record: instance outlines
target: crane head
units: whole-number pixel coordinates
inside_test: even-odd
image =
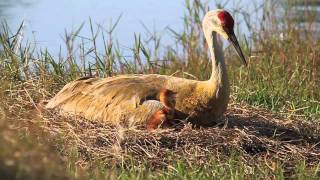
[[[226,39],[233,45],[237,52],[242,62],[247,67],[247,63],[237,39],[235,34],[234,31],[234,20],[230,13],[227,11],[222,9],[218,9],[218,10],[209,11],[205,16],[203,21],[203,25],[204,31],[211,31],[210,34],[214,31]]]
[[[168,89],[161,89],[160,92],[160,96],[159,94],[160,98],[159,96],[160,102],[161,102],[166,106],[172,108],[174,108],[176,104],[176,95],[177,93]]]

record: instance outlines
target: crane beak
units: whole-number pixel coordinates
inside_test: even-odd
[[[244,56],[241,48],[236,37],[236,36],[233,31],[229,33],[228,36],[229,38],[228,39],[232,44],[236,50],[242,62],[246,67],[247,65],[247,64],[246,60]]]

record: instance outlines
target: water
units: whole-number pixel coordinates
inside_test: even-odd
[[[90,38],[89,17],[96,23],[108,28],[112,20],[114,21],[122,14],[120,22],[116,28],[114,36],[122,47],[131,47],[133,43],[133,33],[135,32],[144,34],[146,31],[142,24],[145,24],[147,28],[151,30],[162,31],[168,26],[178,31],[182,29],[183,22],[182,17],[185,11],[184,4],[184,0],[165,1],[153,0],[88,0],[58,0],[54,1],[50,0],[0,0],[0,20],[6,20],[13,30],[17,29],[23,20],[26,22],[24,33],[25,38],[37,43],[37,47],[48,48],[51,53],[58,54],[61,45],[63,45],[63,36],[66,29],[70,31],[79,27],[85,21],[85,26],[79,35]],[[171,45],[173,41],[166,32],[162,41],[162,45]],[[227,4],[227,10],[236,7],[239,1],[233,2]],[[243,0],[242,3],[249,8],[252,5],[251,0]],[[210,7],[216,6],[211,2]]]

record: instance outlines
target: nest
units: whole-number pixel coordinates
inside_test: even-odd
[[[148,167],[157,168],[169,167],[172,160],[183,159],[192,164],[205,165],[211,157],[223,162],[235,153],[241,157],[241,161],[249,167],[258,162],[264,162],[272,171],[276,164],[281,164],[288,172],[292,171],[299,161],[303,161],[310,167],[317,165],[320,160],[320,125],[299,119],[289,119],[259,108],[252,107],[245,105],[231,104],[224,118],[224,122],[213,127],[203,128],[194,128],[189,124],[185,124],[179,129],[161,129],[150,132],[140,128],[127,128],[120,126],[113,126],[100,122],[94,122],[78,117],[68,117],[62,116],[53,111],[48,111],[37,108],[35,101],[31,97],[39,95],[40,89],[31,87],[31,89],[18,91],[11,91],[7,103],[8,116],[13,120],[20,119],[36,125],[47,136],[53,138],[58,138],[59,142],[63,140],[63,145],[57,145],[58,148],[66,149],[70,146],[80,154],[79,165],[84,166],[89,162],[97,160],[106,164],[106,166],[117,166],[124,167],[148,163]]]

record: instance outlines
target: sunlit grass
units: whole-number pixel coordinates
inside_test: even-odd
[[[30,98],[37,103],[43,98],[47,99],[68,82],[82,76],[92,76],[107,77],[127,73],[159,73],[203,80],[208,79],[210,72],[210,64],[207,49],[201,29],[201,18],[208,8],[207,4],[196,1],[186,1],[186,13],[183,19],[184,23],[184,28],[182,32],[177,32],[172,29],[167,30],[179,45],[178,49],[168,47],[160,50],[161,37],[156,33],[152,33],[149,41],[145,41],[139,34],[134,34],[134,41],[130,51],[131,55],[124,54],[113,35],[114,30],[121,19],[121,15],[107,29],[95,24],[90,20],[89,27],[82,25],[77,29],[70,32],[66,32],[64,37],[67,55],[55,57],[50,54],[50,50],[44,50],[37,52],[32,45],[22,40],[21,34],[23,23],[17,32],[12,32],[6,23],[2,23],[0,30],[0,72],[1,88],[0,130],[1,134],[0,141],[1,146],[0,157],[0,172],[8,172],[9,177],[14,176],[19,179],[30,178],[41,178],[102,179],[108,178],[131,179],[211,179],[215,177],[219,179],[246,179],[251,177],[257,179],[264,179],[270,177],[282,179],[286,176],[297,178],[318,178],[319,167],[309,168],[303,161],[294,168],[294,174],[288,174],[282,166],[277,164],[268,166],[262,160],[260,164],[251,165],[245,164],[241,161],[241,155],[232,155],[222,162],[216,157],[209,159],[205,166],[194,166],[188,163],[187,159],[173,159],[168,167],[160,170],[149,167],[147,162],[144,166],[137,166],[133,163],[129,168],[116,167],[112,168],[105,168],[105,161],[88,161],[85,167],[81,168],[80,156],[76,147],[64,145],[63,137],[57,138],[48,137],[49,141],[44,141],[39,132],[30,131],[29,126],[18,122],[23,120],[14,120],[15,117],[7,117],[1,112],[10,111],[5,105],[10,99],[8,91],[26,89],[29,81],[36,79],[37,83],[32,85],[40,90],[43,97],[30,94]],[[268,14],[257,30],[248,26],[251,36],[244,38],[242,34],[239,35],[242,46],[249,61],[249,67],[240,67],[237,56],[231,48],[226,48],[226,57],[230,79],[232,102],[262,107],[270,111],[277,112],[282,116],[289,118],[300,118],[306,121],[313,121],[317,122],[320,118],[320,58],[320,40],[307,33],[309,29],[299,30],[292,29],[294,22],[288,18],[281,21],[289,28],[280,29],[278,21],[267,21],[274,18],[272,14]],[[80,37],[82,28],[90,28],[92,37]],[[251,16],[240,10],[235,15]],[[98,48],[97,44],[102,39],[104,48]],[[251,18],[246,18],[248,25],[252,23]],[[16,88],[24,83],[26,84],[24,88]],[[20,113],[30,110],[22,108]],[[283,34],[282,38],[274,34]],[[30,163],[32,157],[35,161]]]

